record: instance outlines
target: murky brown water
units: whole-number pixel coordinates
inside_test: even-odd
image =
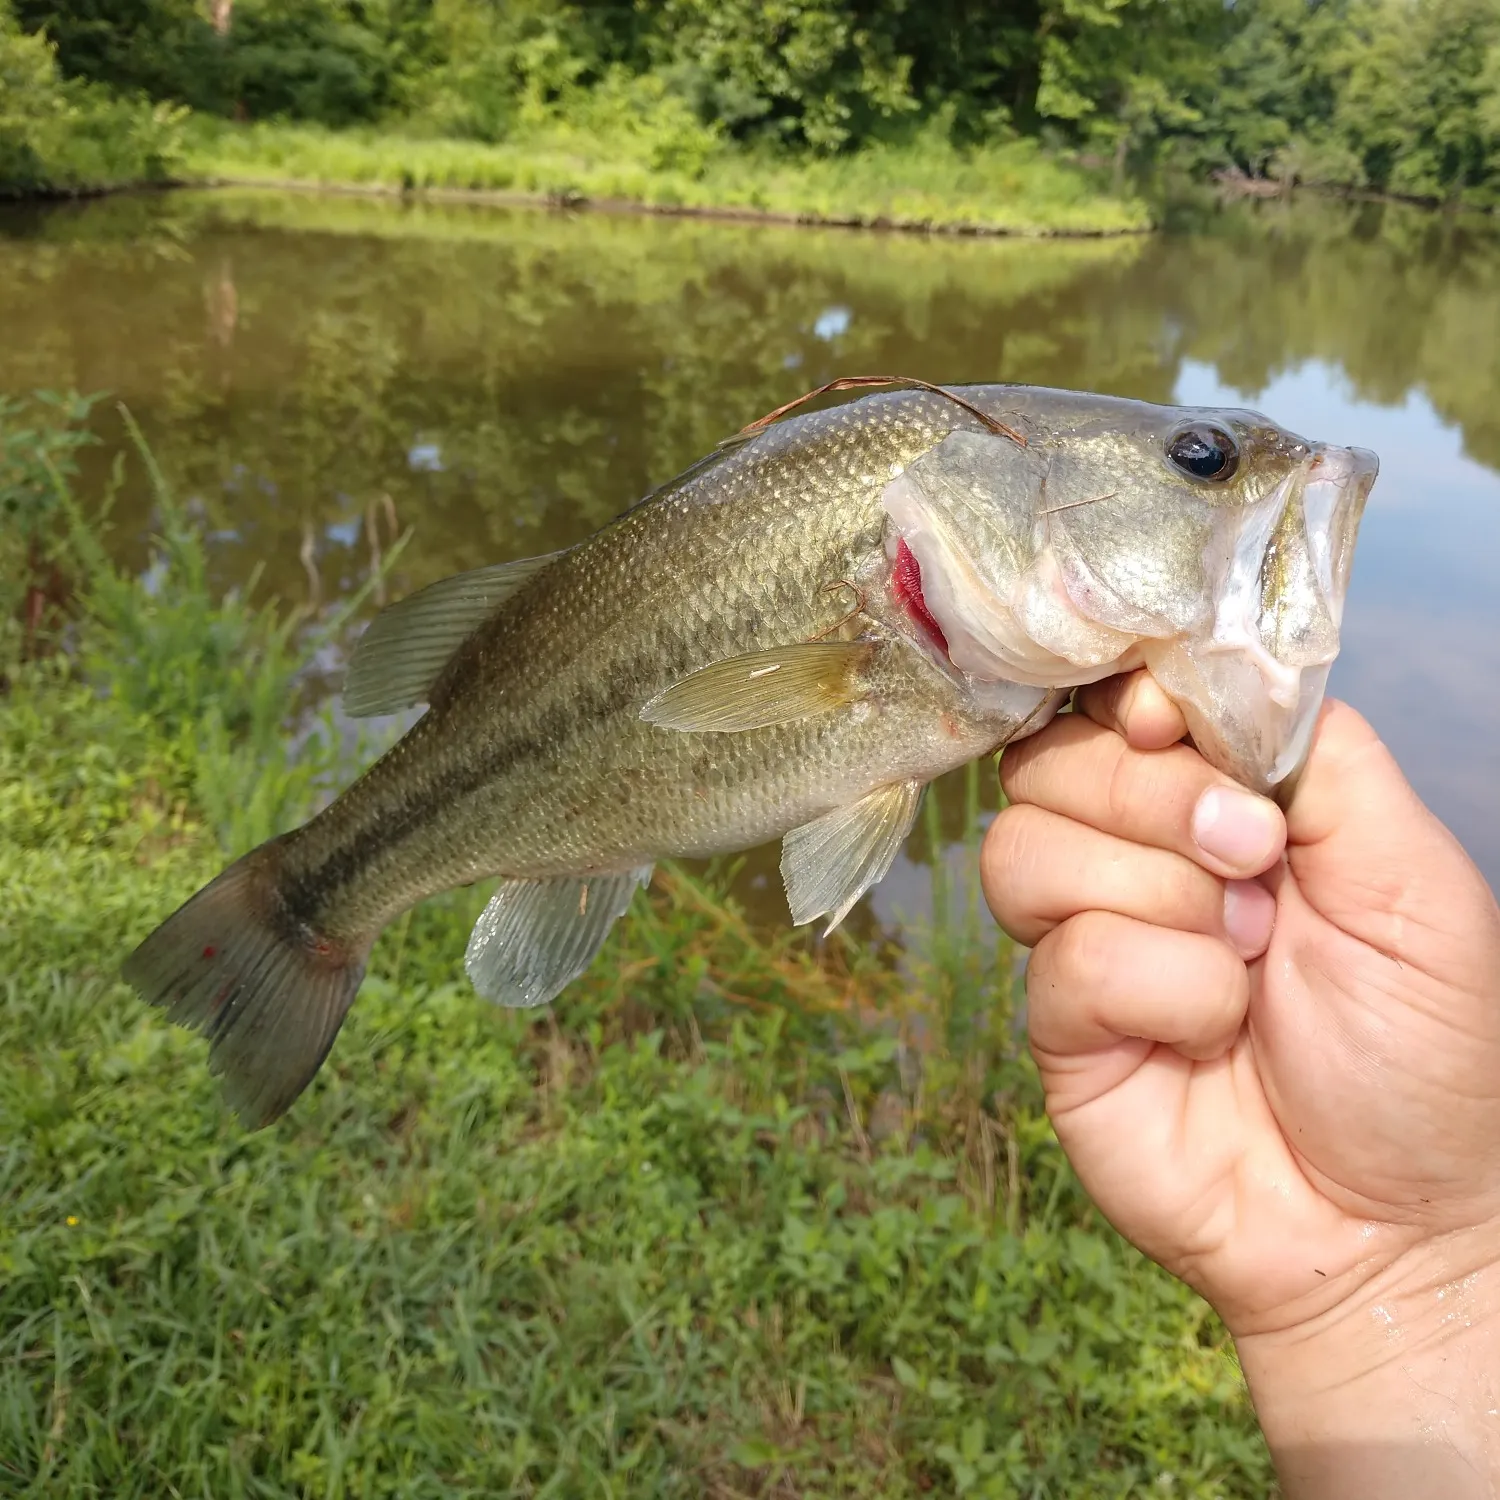
[[[0,215],[0,393],[41,387],[107,390],[130,406],[176,491],[204,506],[216,530],[215,567],[227,583],[262,562],[266,587],[288,598],[325,600],[356,587],[397,530],[415,529],[392,586],[402,592],[450,572],[573,543],[748,420],[841,373],[896,372],[949,382],[997,379],[1085,387],[1156,400],[1248,402],[1308,436],[1374,447],[1385,463],[1365,524],[1334,688],[1374,719],[1423,793],[1500,885],[1500,235],[1484,227],[1398,209],[1321,202],[1259,206],[1146,240],[1008,243],[284,196],[185,194]],[[137,467],[128,465],[114,544],[141,558],[150,505]],[[881,917],[925,905],[921,841],[874,898]],[[101,481],[122,440],[120,419],[105,405],[95,423],[105,443],[86,456],[85,486]],[[753,858],[743,879],[747,896],[778,910],[773,858]],[[961,801],[943,804],[944,834],[960,834]]]

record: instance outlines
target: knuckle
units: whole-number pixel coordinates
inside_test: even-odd
[[[1025,805],[1014,804],[999,811],[984,836],[981,853],[982,866],[1003,875],[1013,859],[1016,841],[1024,834],[1023,826],[1028,810]]]
[[[1046,944],[1048,952],[1045,966],[1053,981],[1084,992],[1095,992],[1106,985],[1118,964],[1117,944],[1110,942],[1114,925],[1103,912],[1084,912],[1065,921],[1049,935]]]
[[[981,877],[987,901],[998,918],[1015,906],[1015,892],[1024,888],[1029,871],[1034,865],[1037,840],[1035,824],[1045,816],[1027,804],[1017,804],[1002,810],[992,823],[985,837],[981,852]]]
[[[1059,818],[1044,810],[1023,804],[1005,809],[993,822],[981,850],[980,875],[986,902],[999,925],[1014,939],[1023,943],[1033,943],[1051,920],[1044,909],[1055,882],[1052,877],[1059,850]]]
[[[999,778],[1001,789],[1008,802],[1015,803],[1025,800],[1029,768],[1037,753],[1037,747],[1046,731],[1006,746],[999,759]]]
[[[1055,1013],[1057,1006],[1075,992],[1075,986],[1069,974],[1063,934],[1070,923],[1064,925],[1040,937],[1028,955],[1024,979],[1031,1028],[1034,1034],[1040,1024],[1045,1030],[1048,1018]]]

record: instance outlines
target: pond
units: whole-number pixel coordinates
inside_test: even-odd
[[[1391,206],[1310,200],[1209,213],[1157,237],[1065,242],[966,240],[690,221],[234,192],[138,197],[0,215],[0,391],[105,390],[134,414],[175,492],[203,508],[214,531],[214,567],[226,585],[263,564],[263,588],[294,601],[324,603],[359,586],[398,532],[414,532],[389,585],[398,594],[463,568],[552,550],[578,540],[747,421],[842,373],[900,373],[948,383],[997,380],[1089,388],[1159,401],[1248,403],[1306,436],[1376,449],[1384,466],[1364,521],[1333,690],[1373,719],[1423,796],[1500,886],[1500,234],[1481,225]],[[928,842],[919,836],[864,918],[892,928],[926,907]],[[151,509],[139,463],[126,463],[111,543],[126,559],[143,560]],[[86,455],[84,495],[100,493],[125,434],[115,407],[102,402],[94,420],[102,444]],[[772,851],[758,851],[739,879],[749,905],[768,920],[785,921]],[[941,801],[943,837],[962,837],[965,801],[951,781]],[[994,809],[993,777],[980,777],[981,805]]]

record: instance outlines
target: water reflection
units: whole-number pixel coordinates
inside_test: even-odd
[[[1500,779],[1494,775],[1500,659],[1500,593],[1494,586],[1500,507],[1500,244],[1492,233],[1441,217],[1332,203],[1262,205],[1172,236],[1111,242],[1005,243],[237,194],[120,201],[0,218],[0,388],[109,389],[131,406],[173,485],[205,506],[220,536],[215,565],[226,582],[260,562],[277,593],[326,599],[355,586],[402,528],[416,530],[394,587],[403,591],[468,566],[549,550],[578,539],[747,420],[838,374],[891,370],[943,381],[1001,379],[1086,387],[1158,400],[1250,402],[1310,436],[1374,447],[1385,463],[1363,534],[1335,689],[1372,716],[1424,793],[1500,883]],[[915,840],[911,862],[878,893],[879,915],[922,907],[925,840]],[[141,476],[128,466],[117,545],[138,552],[150,515]],[[744,889],[779,914],[772,856],[752,857]],[[101,481],[121,441],[118,419],[104,408],[91,476]],[[958,837],[962,803],[946,801],[943,834]]]

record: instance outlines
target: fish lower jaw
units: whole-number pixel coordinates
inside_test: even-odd
[[[1246,630],[1235,630],[1216,633],[1198,649],[1204,655],[1240,655],[1254,666],[1266,688],[1268,698],[1277,708],[1295,709],[1300,699],[1303,671],[1301,666],[1289,666],[1281,662],[1268,651],[1257,637]]]

